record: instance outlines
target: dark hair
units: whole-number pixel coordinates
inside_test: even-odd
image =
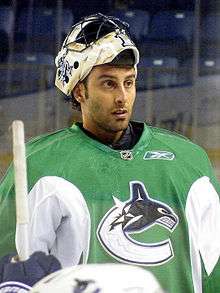
[[[71,95],[69,98],[68,96],[66,100],[72,104],[72,107],[74,110],[81,111],[81,107],[80,103],[76,100],[73,94],[73,90],[71,93]],[[87,91],[87,82],[89,75],[87,76],[82,80],[84,81],[79,81],[79,83],[82,83]]]

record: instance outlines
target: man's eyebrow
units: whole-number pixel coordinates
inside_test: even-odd
[[[113,75],[110,75],[104,74],[98,77],[99,81],[101,79],[105,79],[109,78],[113,79],[117,79],[118,78]],[[136,75],[134,74],[132,74],[127,76],[126,75],[125,79],[134,78],[136,78]]]
[[[117,79],[112,75],[102,74],[104,75],[101,75],[97,78],[100,79],[104,79],[108,78]]]
[[[134,74],[132,74],[128,76],[127,75],[126,79],[131,78],[136,78],[136,75]]]

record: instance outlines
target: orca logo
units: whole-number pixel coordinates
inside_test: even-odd
[[[169,206],[159,201],[151,199],[143,183],[138,181],[133,181],[129,183],[130,187],[130,199],[124,203],[115,198],[114,197],[115,204],[103,218],[100,223],[97,230],[97,236],[104,249],[115,258],[123,262],[146,266],[149,265],[159,265],[170,260],[174,256],[172,246],[170,239],[164,241],[152,243],[145,243],[139,242],[131,238],[129,234],[140,233],[147,230],[155,225],[159,225],[167,229],[172,233],[178,223],[178,217]]]

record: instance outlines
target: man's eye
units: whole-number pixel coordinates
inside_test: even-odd
[[[104,87],[109,88],[115,87],[114,86],[114,82],[110,80],[108,80],[103,83],[104,85]]]
[[[125,81],[125,86],[128,88],[132,87],[134,83],[134,81],[132,80],[127,80],[129,81]]]

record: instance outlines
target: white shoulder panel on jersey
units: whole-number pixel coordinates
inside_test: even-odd
[[[204,176],[194,182],[191,187],[188,194],[185,211],[189,229],[190,249],[192,268],[193,279],[194,281],[195,293],[199,293],[202,292],[201,267],[201,263],[200,256],[202,258],[207,274],[211,274],[220,256],[220,206],[219,197],[209,178]]]
[[[54,176],[46,176],[37,181],[28,196],[30,212],[29,238],[30,244],[30,253],[39,250],[55,255],[64,267],[75,265],[79,263],[81,255],[83,255],[83,262],[86,263],[88,257],[88,253],[90,237],[90,216],[88,208],[83,196],[77,187],[68,181],[62,178]],[[16,236],[19,232],[18,226],[16,230]]]
[[[30,293],[46,293],[50,292],[57,293],[70,293],[74,292],[95,293],[142,293],[164,293],[153,274],[139,267],[122,264],[90,264],[88,265],[80,265],[73,268],[67,268],[54,273],[46,277],[34,286]]]

